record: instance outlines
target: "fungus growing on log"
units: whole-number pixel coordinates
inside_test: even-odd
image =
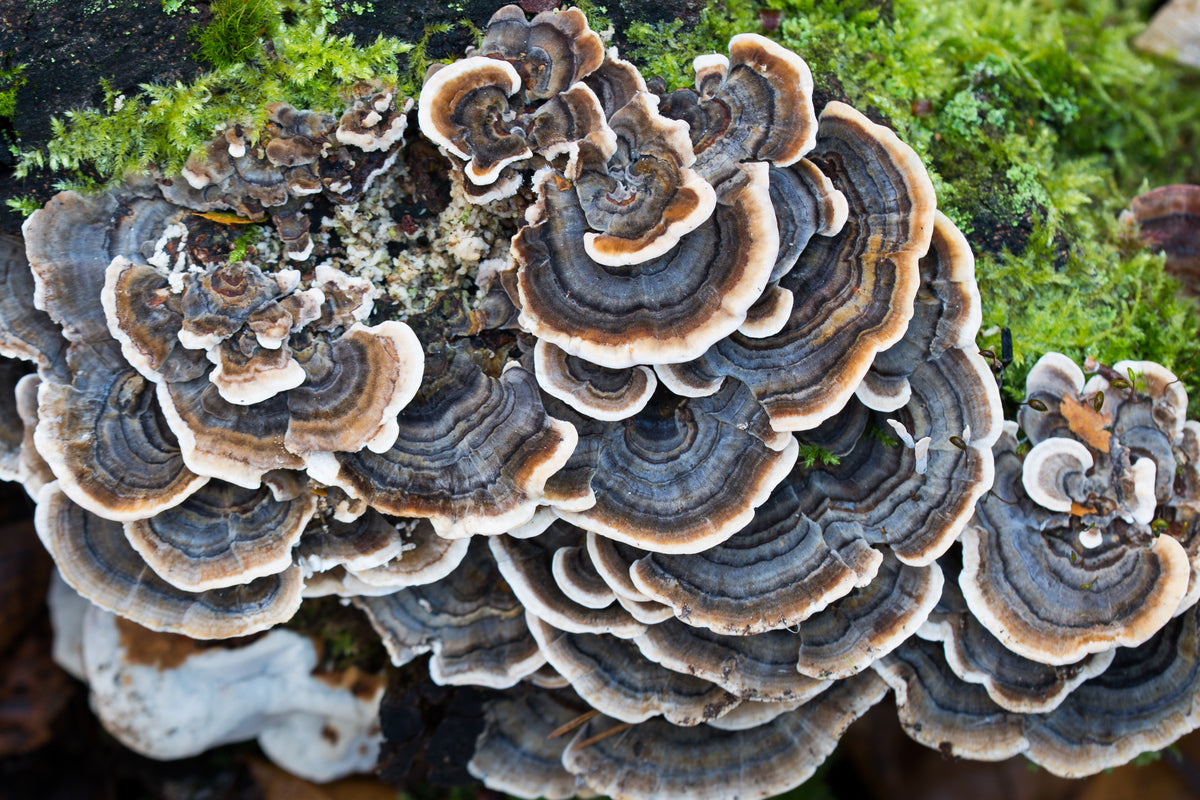
[[[0,356],[29,360],[38,374],[9,383],[24,427],[6,439],[7,472],[39,492],[38,529],[68,581],[92,602],[148,626],[204,638],[242,635],[287,620],[304,597],[339,596],[365,610],[398,669],[428,653],[432,684],[494,689],[470,770],[489,786],[529,797],[594,792],[624,797],[766,796],[802,782],[832,750],[845,727],[893,687],[910,730],[924,723],[966,755],[1026,752],[1055,765],[1077,753],[1087,771],[1192,724],[1166,725],[1192,697],[1195,601],[1200,595],[1200,434],[1173,375],[1146,362],[1099,365],[1091,381],[1053,357],[1033,368],[1020,420],[1030,448],[1003,434],[999,389],[975,343],[982,315],[969,243],[936,206],[932,181],[912,149],[850,106],[832,101],[817,118],[804,60],[759,35],[735,36],[728,53],[697,58],[695,88],[668,93],[610,50],[577,9],[527,16],[513,5],[495,14],[477,49],[428,71],[406,143],[407,102],[388,84],[360,83],[340,116],[271,104],[260,132],[231,123],[176,176],[142,176],[94,198],[64,192],[28,221],[24,251],[0,242]],[[1147,700],[1121,732],[1103,726],[1119,686],[1145,687]],[[1092,759],[1091,741],[1108,741],[1119,755]],[[966,732],[982,716],[992,734]]]

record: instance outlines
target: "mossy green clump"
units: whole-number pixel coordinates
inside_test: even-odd
[[[1046,350],[1060,350],[1077,359],[1089,354],[1107,363],[1125,358],[1152,359],[1182,372],[1195,355],[1200,328],[1197,318],[1162,271],[1161,260],[1131,245],[1115,220],[1132,195],[1158,184],[1200,181],[1200,115],[1194,106],[1200,75],[1134,52],[1128,42],[1144,26],[1144,13],[1109,0],[894,0],[882,4],[868,0],[766,0],[762,7],[782,11],[782,25],[770,35],[802,55],[812,68],[819,100],[842,99],[895,128],[930,168],[942,208],[972,240],[984,306],[982,345],[998,350],[1001,327],[1012,330],[1015,361],[1005,376],[1008,397],[1021,397],[1025,371]],[[691,82],[690,59],[699,53],[722,51],[732,33],[764,30],[754,4],[711,4],[696,27],[687,31],[681,23],[633,26],[627,35],[636,46],[629,56],[676,87]],[[1184,378],[1194,401],[1193,413],[1200,412],[1200,381],[1195,374]]]
[[[167,173],[178,171],[192,152],[201,149],[219,127],[238,121],[253,131],[266,123],[266,104],[280,101],[316,111],[340,112],[347,102],[346,89],[361,80],[379,80],[396,85],[401,94],[413,92],[413,79],[400,75],[399,60],[413,45],[381,36],[369,45],[359,45],[350,37],[329,34],[324,5],[296,0],[226,0],[213,6],[213,23],[196,33],[202,56],[214,62],[217,68],[202,74],[190,84],[142,85],[140,94],[128,98],[104,86],[104,108],[69,111],[52,121],[53,138],[44,150],[22,151],[16,172],[19,179],[34,170],[46,168],[64,174],[59,186],[89,190],[102,188],[120,180],[127,172],[154,164]],[[247,33],[260,30],[267,32],[248,43]]]
[[[192,37],[196,42],[199,56],[218,68],[230,67],[250,59],[260,46],[261,39],[272,37],[278,30],[282,21],[279,7],[271,0],[217,0],[211,6],[212,20],[208,26],[192,30]]]

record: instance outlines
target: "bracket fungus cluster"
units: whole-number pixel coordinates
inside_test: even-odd
[[[895,689],[902,723],[913,738],[957,756],[994,761],[1020,753],[1056,774],[1074,778],[1124,763],[1143,751],[1160,749],[1199,725],[1200,665],[1196,627],[1200,578],[1200,490],[1200,423],[1186,419],[1187,397],[1175,375],[1154,362],[1089,363],[1091,378],[1067,357],[1050,352],[1028,373],[1026,402],[995,445],[996,482],[963,533],[961,563],[945,562],[959,573],[918,635],[875,665],[880,675]]]
[[[230,124],[176,176],[142,175],[99,197],[62,193],[26,222],[24,247],[0,246],[0,356],[23,361],[5,382],[23,425],[5,433],[2,469],[37,497],[37,529],[68,584],[97,606],[157,631],[216,639],[254,634],[290,619],[304,598],[337,594],[365,611],[397,667],[426,654],[434,682],[495,689],[469,770],[490,787],[522,796],[764,797],[800,783],[831,753],[844,728],[895,687],[905,714],[919,715],[910,676],[939,639],[954,671],[1012,701],[1015,720],[1069,697],[1100,704],[1143,661],[1176,675],[1170,647],[1194,634],[1198,437],[1173,378],[1152,365],[1132,364],[1142,383],[1126,392],[1111,369],[1089,382],[1054,359],[1030,376],[1042,415],[1020,419],[1035,447],[1021,456],[1003,426],[999,390],[974,341],[982,318],[970,245],[937,206],[931,180],[915,153],[890,130],[838,101],[815,113],[811,73],[801,58],[760,35],[736,35],[725,54],[695,59],[696,86],[668,92],[606,46],[577,8],[532,17],[510,5],[496,13],[477,48],[429,71],[414,110],[385,85],[364,85],[341,118],[274,104],[263,131]],[[422,306],[395,302],[396,277],[338,234],[348,217],[376,213],[369,226],[411,263],[453,262],[456,290]],[[451,208],[425,229],[455,227],[437,244],[394,216],[416,161],[451,178]],[[237,226],[271,220],[254,250],[234,246]],[[1103,587],[1118,614],[1090,605],[1082,584]],[[1057,717],[1042,727],[1059,742],[1072,722]],[[1009,674],[1021,659],[1041,665],[1027,679]],[[971,726],[978,699],[947,725]],[[1030,612],[1030,588],[1057,599]]]

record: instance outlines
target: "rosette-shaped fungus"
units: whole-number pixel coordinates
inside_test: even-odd
[[[962,590],[971,612],[1010,650],[1032,660],[1058,665],[1074,663],[1088,654],[1143,643],[1179,611],[1194,575],[1194,521],[1181,517],[1175,479],[1185,435],[1187,398],[1181,384],[1164,367],[1148,362],[1123,362],[1102,370],[1085,384],[1083,372],[1069,359],[1053,352],[1043,357],[1028,374],[1027,399],[1017,417],[1031,447],[1022,460],[1014,437],[1006,436],[997,447],[997,480],[994,494],[984,499],[963,536]]]
[[[222,637],[266,627],[291,614],[302,596],[337,594],[364,608],[398,667],[428,652],[432,680],[511,692],[489,706],[470,770],[492,787],[523,795],[565,797],[584,790],[622,797],[767,796],[802,782],[831,751],[847,725],[883,696],[886,684],[870,669],[929,621],[944,591],[943,557],[994,478],[992,446],[1001,434],[999,391],[974,343],[981,315],[969,245],[936,209],[932,182],[914,153],[889,130],[839,102],[816,115],[805,61],[759,35],[735,36],[725,55],[696,59],[696,87],[658,96],[632,65],[608,51],[577,8],[533,17],[510,5],[495,14],[478,49],[427,74],[416,115],[422,133],[446,155],[454,199],[505,248],[463,270],[477,285],[409,315],[372,303],[377,284],[323,262],[304,272],[279,266],[336,248],[311,229],[306,206],[353,201],[400,151],[405,107],[379,86],[358,97],[341,119],[274,105],[264,133],[228,128],[178,178],[136,183],[94,199],[64,193],[26,228],[37,299],[13,314],[0,302],[0,353],[37,361],[40,381],[36,444],[57,478],[40,491],[39,530],[69,580],[94,602],[155,628]],[[1158,377],[1155,404],[1122,412],[1121,440],[1138,457],[1112,468],[1122,495],[1089,513],[1150,530],[1171,449],[1187,449],[1185,479],[1200,488],[1200,436],[1184,425],[1166,445],[1142,430],[1176,408]],[[208,243],[216,208],[274,220],[279,258],[229,257]],[[934,622],[960,612],[943,601]]]
[[[1009,423],[996,445],[996,486],[979,504],[962,537],[961,593],[949,586],[917,640],[911,640],[873,666],[896,691],[902,724],[914,739],[955,756],[992,760],[1020,753],[1058,775],[1080,776],[1124,763],[1143,751],[1161,748],[1200,725],[1196,701],[1200,683],[1197,655],[1197,462],[1200,457],[1200,425],[1184,418],[1188,399],[1173,374],[1153,362],[1121,362],[1110,367],[1089,362],[1090,381],[1070,359],[1052,352],[1033,366],[1018,419],[1028,442],[1019,441],[1017,423]],[[941,560],[948,571],[958,572],[953,553]]]
[[[628,797],[689,797],[715,790],[760,797],[801,781],[830,750],[837,735],[816,742],[797,732],[829,714],[834,733],[882,695],[867,667],[911,636],[929,617],[943,590],[939,558],[957,537],[994,476],[991,448],[1001,431],[999,392],[973,341],[981,318],[969,246],[947,218],[935,214],[931,182],[913,153],[891,133],[841,103],[829,106],[818,124],[811,107],[811,80],[801,59],[758,36],[732,41],[729,56],[697,60],[697,88],[654,101],[637,71],[611,51],[599,67],[549,99],[562,125],[526,122],[540,113],[511,79],[485,133],[521,143],[521,154],[494,171],[534,171],[535,200],[513,242],[513,266],[499,277],[517,308],[525,361],[537,375],[547,410],[579,432],[574,452],[531,499],[543,508],[488,541],[503,584],[487,591],[452,575],[427,588],[363,601],[401,663],[430,648],[437,680],[507,686],[523,678],[556,694],[525,693],[493,704],[471,770],[492,787],[524,795],[569,796],[584,789]],[[545,663],[539,666],[508,631],[480,643],[460,633],[517,609]],[[752,741],[776,741],[758,756],[764,784],[721,775]],[[487,674],[452,674],[437,641],[441,627],[456,664],[466,643]],[[675,759],[704,751],[704,781],[671,770]],[[424,100],[445,95],[453,65],[429,75]],[[587,725],[572,744],[547,734],[573,721]],[[827,453],[829,463],[797,465],[801,445]],[[634,755],[651,747],[657,780],[643,775]],[[433,139],[459,158],[436,127],[440,106],[428,111]],[[461,71],[505,71],[476,55]],[[704,206],[697,178],[714,192],[712,213],[692,213]],[[472,181],[485,161],[480,149],[466,169]],[[517,11],[506,9],[493,24],[516,25]],[[338,455],[346,469],[372,455]]]
[[[6,239],[0,259],[5,300],[0,312],[0,354],[34,361],[37,371],[14,396],[25,428],[14,473],[38,499],[38,531],[70,584],[92,601],[146,626],[206,639],[247,634],[289,619],[300,603],[306,571],[338,569],[352,581],[375,570],[388,570],[411,542],[375,514],[356,526],[348,521],[367,510],[339,490],[313,484],[301,471],[338,451],[389,450],[399,433],[396,415],[415,395],[424,373],[424,354],[413,331],[396,319],[369,326],[373,284],[324,263],[305,276],[297,269],[270,267],[270,255],[261,263],[227,258],[231,240],[214,209],[231,209],[250,219],[285,204],[308,225],[308,215],[296,198],[321,193],[325,203],[357,198],[400,151],[405,117],[387,90],[358,97],[341,120],[273,106],[270,124],[254,138],[233,127],[211,143],[207,160],[193,159],[182,178],[137,179],[93,198],[63,192],[26,221],[24,248]],[[297,259],[289,226],[276,214],[276,251]],[[441,575],[433,562],[457,563],[445,548],[428,548],[432,579]]]

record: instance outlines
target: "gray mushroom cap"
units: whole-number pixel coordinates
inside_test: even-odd
[[[936,563],[920,567],[905,564],[886,553],[874,579],[800,624],[798,637],[800,641],[797,669],[802,673],[817,678],[843,678],[860,672],[907,640],[925,623],[941,595],[944,579],[942,571]]]
[[[44,381],[38,389],[38,421],[34,436],[37,449],[59,480],[63,492],[90,511],[115,520],[142,519],[180,503],[208,480],[189,469],[179,444],[155,400],[154,386],[124,364],[116,344],[110,340],[107,346],[93,348],[94,360],[74,371],[72,384]]]
[[[561,549],[580,546],[585,541],[586,532],[558,519],[543,533],[527,539],[519,539],[503,535],[490,538],[489,543],[501,574],[529,612],[560,630],[575,633],[609,633],[622,638],[630,638],[645,631],[646,626],[636,620],[610,596],[607,603],[598,607],[585,606],[570,598],[558,583],[554,574],[554,558]]]
[[[292,550],[316,508],[316,497],[307,491],[294,498],[276,498],[267,486],[252,491],[213,479],[176,506],[147,519],[124,523],[125,534],[130,544],[154,571],[169,583],[188,592],[200,592],[248,583],[257,578],[282,572],[292,565]]]
[[[541,498],[546,479],[566,462],[578,439],[572,425],[548,416],[537,392],[533,375],[515,365],[496,379],[487,375],[462,352],[450,349],[427,353],[425,373],[415,399],[397,417],[399,434],[395,444],[385,452],[340,453],[328,461],[309,466],[310,474],[328,485],[338,485],[387,514],[429,518],[440,535],[457,537],[480,533],[500,533],[530,520]]]
[[[520,76],[526,98],[530,100],[545,100],[564,91],[600,66],[604,55],[603,43],[599,35],[590,29],[585,14],[577,8],[539,13],[527,22],[524,11],[517,5],[508,5],[497,11],[490,19],[480,46],[468,50],[467,55],[472,57],[476,53],[513,64]]]
[[[731,381],[725,389],[710,397],[680,400],[661,391],[645,410],[620,423],[579,422],[580,446],[551,488],[574,497],[591,490],[596,503],[583,511],[557,509],[558,514],[579,527],[655,552],[696,553],[729,538],[752,519],[754,508],[762,504],[795,462],[798,450],[792,437],[772,432],[765,415],[745,387]],[[731,474],[740,477],[738,482],[729,481]]]
[[[484,708],[485,729],[476,742],[474,752],[467,766],[468,771],[490,789],[522,797],[540,797],[549,800],[567,800],[586,793],[586,785],[562,766],[562,753],[569,740],[551,734],[589,710],[585,703],[565,692],[521,691],[488,702]]]
[[[730,40],[728,61],[718,56],[702,56],[695,61],[698,94],[685,90],[668,97],[663,113],[688,120],[697,157],[697,170],[708,180],[715,183],[723,179],[731,168],[743,161],[768,161],[778,166],[789,166],[812,149],[817,127],[812,101],[812,79],[810,70],[802,58],[763,36],[755,34],[739,34]]]
[[[982,760],[996,760],[1020,753],[1051,772],[1064,777],[1083,777],[1126,762],[1145,751],[1161,749],[1200,724],[1195,711],[1200,682],[1200,661],[1197,656],[1197,608],[1172,620],[1147,641],[1135,647],[1118,648],[1109,667],[1071,692],[1053,711],[1040,714],[1015,714],[993,703],[983,686],[961,682],[948,666],[938,643],[914,639],[874,666],[896,692],[902,725],[912,738],[948,754]]]
[[[742,699],[799,706],[809,701],[831,686],[832,682],[802,674],[796,668],[800,640],[793,631],[777,631],[748,635],[723,635],[675,620],[668,620],[652,626],[633,640],[644,657],[669,669],[710,681]]]
[[[614,421],[630,417],[642,410],[650,400],[658,384],[654,371],[644,366],[621,369],[611,369],[592,364],[583,359],[571,355],[545,340],[539,339],[534,347],[534,371],[543,390],[580,413],[597,420]]]
[[[1022,465],[1015,452],[1016,441],[1004,436],[996,445],[997,469],[996,492],[979,502],[974,519],[963,532],[963,570],[959,582],[971,612],[1008,648],[1027,658],[1050,664],[1072,664],[1088,654],[1119,646],[1134,646],[1146,640],[1174,614],[1188,586],[1191,569],[1185,548],[1169,535],[1142,541],[1137,537],[1107,536],[1094,548],[1085,547],[1068,515],[1051,513],[1028,498],[1021,485]]]
[[[749,524],[722,543],[692,555],[644,554],[630,565],[629,574],[634,586],[645,596],[671,607],[684,622],[723,634],[745,635],[794,626],[850,591],[875,569],[881,556],[865,546],[861,539],[827,540],[819,526],[800,513],[798,498],[790,486],[777,489],[757,511]]]
[[[34,361],[42,370],[60,370],[64,367],[66,343],[61,331],[48,314],[34,307],[35,282],[26,257],[24,243],[20,238],[0,235],[0,355],[10,358]]]
[[[747,311],[764,291],[778,251],[778,234],[771,205],[766,164],[742,166],[717,188],[717,206],[711,216],[666,253],[636,265],[615,268],[595,262],[580,244],[589,228],[574,184],[549,171],[535,184],[540,196],[535,217],[513,240],[512,252],[518,264],[517,280],[521,327],[575,355],[610,369],[692,360],[743,323]]]
[[[476,537],[459,567],[444,579],[426,585],[410,587],[382,597],[365,597],[354,600],[367,614],[397,667],[427,652],[434,653],[429,665],[430,677],[438,684],[472,684],[494,688],[508,688],[546,663],[526,625],[524,608],[502,580],[484,542]]]
[[[584,248],[588,257],[602,265],[616,267],[639,264],[668,252],[681,238],[709,219],[716,205],[716,193],[713,187],[690,167],[695,160],[686,124],[658,114],[658,99],[648,92],[639,92],[607,119],[606,128],[589,134],[578,146],[577,157],[567,170],[566,177],[573,181],[582,211],[592,231],[584,234]]]
[[[830,103],[822,114],[816,149],[808,156],[845,196],[849,207],[848,221],[835,237],[814,237],[789,273],[778,284],[796,297],[787,323],[775,335],[753,338],[736,333],[718,342],[699,358],[688,363],[657,366],[659,377],[673,392],[694,395],[712,392],[727,375],[746,383],[769,413],[776,429],[802,430],[814,427],[841,409],[858,386],[877,353],[898,341],[906,329],[919,283],[918,259],[928,250],[933,230],[935,198],[930,178],[914,152],[887,129],[869,122],[858,112],[840,103]],[[853,297],[853,310],[845,304]]]
[[[79,593],[97,605],[151,629],[179,633],[198,639],[226,638],[258,632],[291,618],[300,605],[302,582],[299,569],[293,568],[240,585],[197,593],[182,591],[155,575],[126,540],[121,524],[95,515],[70,501],[59,489],[57,483],[49,483],[39,492],[36,519],[39,536],[54,558],[65,580]]]
[[[580,776],[591,789],[614,798],[656,797],[666,800],[699,800],[716,796],[766,798],[803,783],[832,752],[848,725],[885,696],[887,686],[871,672],[839,683],[801,708],[781,715],[761,727],[740,731],[721,731],[710,726],[678,727],[658,718],[643,722],[616,736],[598,737],[613,726],[613,721],[602,717],[584,723],[564,752],[563,762],[569,772]]]
[[[1087,656],[1074,664],[1054,666],[1027,659],[1006,648],[969,611],[954,581],[945,584],[939,607],[918,633],[922,638],[943,642],[945,659],[952,670],[962,681],[983,686],[991,700],[1006,710],[1019,713],[1043,713],[1054,709],[1083,682],[1103,672],[1112,661],[1116,648]]]
[[[436,144],[468,163],[465,172],[471,182],[482,185],[494,184],[505,166],[532,156],[523,131],[515,125],[515,114],[508,99],[521,88],[521,79],[516,70],[507,62],[484,57],[472,57],[441,67],[426,77],[418,103],[418,120],[422,133]]]
[[[588,704],[602,713],[627,722],[639,722],[661,715],[674,725],[691,726],[719,716],[737,704],[739,699],[717,685],[688,673],[671,670],[646,659],[632,642],[610,635],[559,631],[531,614],[526,614],[529,627],[548,663],[569,681],[575,690]]]
[[[939,643],[914,638],[877,662],[873,667],[895,692],[900,722],[906,733],[916,741],[951,756],[986,761],[1002,760],[1027,751],[1029,747],[1022,715],[1007,711],[994,703],[982,685],[962,682],[947,665]]]

